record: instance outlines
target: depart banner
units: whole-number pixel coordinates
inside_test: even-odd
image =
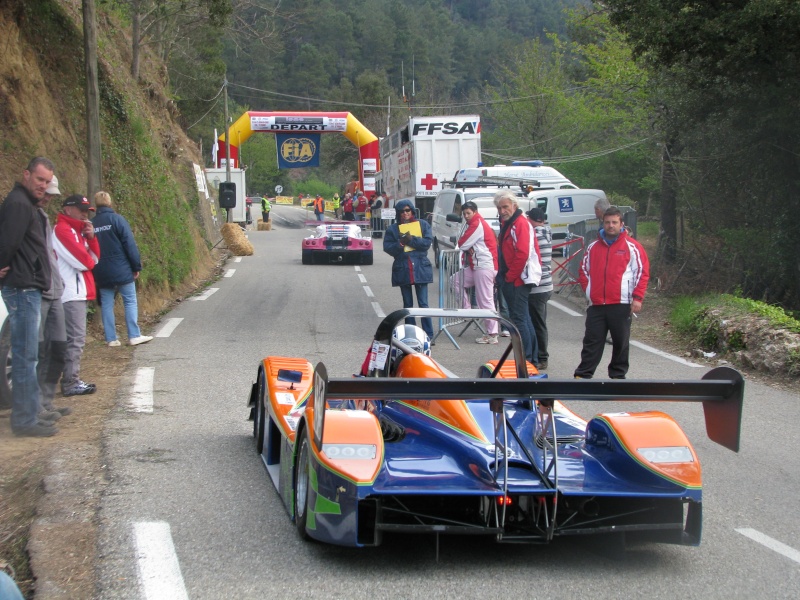
[[[301,168],[308,167],[319,167],[320,134],[305,134],[301,135],[293,134],[276,134],[276,138],[279,169]]]

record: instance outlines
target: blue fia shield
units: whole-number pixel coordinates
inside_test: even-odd
[[[278,165],[279,169],[293,168],[314,167],[319,166],[320,134],[276,134]]]

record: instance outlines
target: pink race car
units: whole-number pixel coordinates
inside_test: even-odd
[[[362,231],[360,227],[353,224],[333,222],[321,224],[316,227],[313,235],[302,240],[302,261],[304,265],[320,262],[324,264],[354,264],[369,265],[373,264],[373,243],[371,238],[362,236]]]

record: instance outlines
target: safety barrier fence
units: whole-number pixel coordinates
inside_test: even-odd
[[[462,252],[457,249],[439,251],[439,308],[446,309],[471,308],[471,288],[467,290],[469,305],[464,302],[463,298],[464,292],[464,270],[462,266]],[[475,319],[453,318],[439,318],[438,329],[434,336],[433,341],[443,332],[457,349],[461,349],[455,338],[461,337],[474,323],[481,333],[485,333],[482,322]],[[454,336],[449,328],[461,328]]]

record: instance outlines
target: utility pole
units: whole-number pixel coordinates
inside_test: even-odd
[[[225,74],[224,83],[224,108],[225,130],[226,156],[226,182],[231,182],[231,168],[230,145],[230,133],[228,109],[228,94],[227,89],[228,87],[227,74]],[[227,216],[226,222],[232,222],[232,211],[228,209],[226,210]]]
[[[97,64],[97,38],[95,8],[94,0],[82,0],[83,16],[86,88],[85,86],[86,108],[87,145],[87,166],[88,184],[87,194],[90,199],[102,186],[102,167],[99,104],[99,90]]]

